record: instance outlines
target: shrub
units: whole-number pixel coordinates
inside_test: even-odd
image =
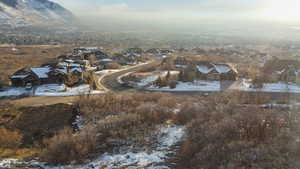
[[[169,87],[172,89],[176,88],[176,87],[178,83],[177,81],[173,80],[169,83]]]
[[[176,113],[173,117],[174,122],[182,125],[187,123],[191,121],[196,118],[201,111],[204,107],[201,107],[203,106],[198,104],[192,103],[187,103],[183,105],[179,112]]]
[[[88,126],[78,133],[77,134],[73,134],[72,130],[68,128],[61,130],[58,134],[51,138],[45,141],[46,147],[45,151],[41,156],[42,160],[51,164],[68,164],[73,161],[80,162],[81,162],[86,159],[87,159],[89,154],[95,151],[96,147],[97,140],[96,133],[96,129],[92,127]]]
[[[296,137],[297,131],[299,129],[294,128],[295,124],[300,122],[287,114],[264,111],[260,109],[251,107],[252,108],[241,108],[233,114],[227,114],[223,112],[213,113],[212,111],[209,115],[202,113],[194,120],[187,125],[187,139],[184,143],[181,150],[181,165],[187,168],[193,169],[204,168],[208,169],[225,168],[242,168],[246,169],[269,168],[299,168],[295,159],[299,153],[299,144]],[[289,123],[292,118],[294,122]]]
[[[15,131],[11,131],[7,129],[3,128],[0,128],[0,148],[9,149],[17,149],[22,143],[22,136],[19,132]]]
[[[121,65],[115,62],[111,62],[113,63],[109,63],[105,64],[105,69],[120,69],[121,67]]]
[[[158,124],[166,121],[171,115],[171,113],[164,107],[158,105],[156,104],[146,103],[137,107],[136,112],[140,115],[143,120],[144,121],[153,124]]]

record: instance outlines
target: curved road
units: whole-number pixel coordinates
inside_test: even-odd
[[[98,87],[102,87],[105,91],[112,91],[116,92],[128,90],[136,91],[138,89],[130,88],[132,87],[127,87],[119,83],[117,79],[121,76],[127,73],[131,72],[135,72],[145,70],[154,67],[159,66],[160,62],[159,60],[156,60],[149,63],[128,68],[128,69],[112,73],[105,75],[101,77],[97,80],[98,84],[97,85]]]

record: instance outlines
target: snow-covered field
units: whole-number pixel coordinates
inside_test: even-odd
[[[99,94],[104,93],[103,91],[93,90],[91,90],[89,85],[86,84],[75,87],[69,88],[64,85],[53,84],[49,84],[47,85],[42,85],[38,87],[37,88],[34,93],[34,96],[72,96],[88,94]]]
[[[88,94],[101,94],[105,92],[103,91],[95,90],[91,90],[89,85],[85,84],[75,87],[70,88],[65,86],[66,85],[52,84],[46,84],[48,85],[43,85],[36,87],[36,89],[31,90],[27,90],[24,88],[9,88],[4,91],[0,91],[0,98],[3,97],[12,97],[27,96],[31,95],[32,96],[72,96]]]
[[[250,83],[249,83],[244,80],[243,80],[240,87],[236,90],[244,91],[255,92],[272,92],[277,93],[275,92],[288,93],[300,93],[300,86],[299,86],[296,84],[292,83],[288,83],[288,84],[283,82],[273,83],[264,83],[262,88],[255,89],[257,88],[251,88],[251,87]]]
[[[146,76],[143,78],[138,82],[129,82],[130,85],[134,87],[143,87],[148,85],[156,81],[160,76],[163,77],[167,75],[168,73],[168,71],[163,71],[161,72],[153,72],[153,75]],[[122,81],[122,78],[131,74],[135,72],[130,72],[126,74],[123,74],[125,75],[119,77],[118,80],[118,81],[120,84],[124,84],[125,82]],[[179,71],[170,71],[170,74],[173,75],[178,75],[179,73]]]
[[[176,88],[172,89],[168,87],[158,88],[160,87],[154,86],[153,86],[146,88],[146,90],[159,91],[197,91],[212,92],[216,92],[221,91],[221,85],[219,81],[197,81],[193,82],[178,82]]]
[[[44,164],[37,162],[29,162],[23,164],[30,165],[38,167],[45,169],[97,169],[95,168],[112,169],[122,168],[139,169],[141,168],[146,169],[169,169],[169,166],[164,166],[160,165],[172,154],[176,151],[172,148],[182,140],[185,134],[185,128],[182,126],[168,126],[160,128],[159,132],[158,137],[159,142],[155,149],[150,152],[127,152],[119,154],[111,154],[105,153],[95,160],[84,165],[80,165],[74,166],[75,165],[63,166],[48,166]],[[0,162],[0,168],[13,168],[14,164],[19,164],[23,163],[16,160],[12,159],[6,159],[1,161]]]
[[[138,85],[136,86],[141,87],[146,86],[146,85],[151,83],[157,80],[159,76],[158,75],[154,75],[152,76],[148,76],[144,78],[139,82],[138,82],[134,85]]]
[[[30,93],[30,91],[29,91],[24,88],[9,88],[3,91],[0,91],[0,98],[3,97],[15,97],[25,95],[29,95]]]

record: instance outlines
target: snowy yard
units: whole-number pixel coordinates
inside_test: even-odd
[[[143,87],[148,85],[154,82],[160,77],[165,77],[168,73],[168,71],[164,71],[160,72],[152,72],[152,75],[145,76],[138,81],[140,82],[130,82],[130,81],[128,82],[131,86],[136,87]],[[125,75],[119,77],[118,80],[118,81],[120,84],[124,84],[125,82],[122,81],[122,78],[131,75],[129,74],[133,74],[135,72],[130,72],[126,74],[123,74]],[[179,73],[179,71],[170,71],[170,75],[178,75]]]
[[[136,83],[135,85],[139,87],[141,87],[146,86],[146,85],[151,83],[157,80],[159,76],[158,75],[154,75],[152,76],[148,76],[142,79],[141,80],[141,81]]]
[[[29,91],[24,88],[7,88],[6,90],[2,91],[0,91],[0,98],[3,97],[16,97],[24,95],[29,95],[30,93],[30,91]]]
[[[88,94],[101,94],[105,92],[103,91],[95,90],[91,90],[89,86],[90,85],[85,84],[75,87],[69,88],[71,87],[66,87],[65,85],[53,84],[49,84],[45,85],[37,86],[36,89],[28,90],[27,90],[24,88],[9,88],[3,91],[0,91],[0,98],[3,97],[13,97],[28,96],[32,95],[33,96],[72,96]]]
[[[145,89],[147,90],[158,91],[195,91],[212,92],[217,92],[221,90],[221,85],[219,81],[196,81],[192,82],[178,82],[176,88],[172,89],[169,87],[164,87],[160,88],[156,86],[152,86]]]
[[[288,83],[288,84],[283,82],[273,83],[264,83],[262,88],[255,89],[257,88],[251,88],[251,84],[250,83],[243,80],[240,87],[237,89],[236,90],[244,91],[255,92],[275,92],[273,93],[279,92],[286,93],[284,92],[291,93],[300,93],[300,86],[299,86],[296,84],[292,83]]]
[[[104,91],[92,90],[91,90],[89,85],[85,84],[75,87],[70,88],[65,86],[66,85],[53,84],[50,84],[46,85],[42,85],[38,87],[37,88],[34,93],[34,96],[72,96],[88,94],[99,94],[104,93]]]
[[[119,154],[111,154],[105,153],[95,160],[84,165],[79,165],[73,166],[75,165],[63,166],[48,166],[38,162],[28,162],[23,164],[27,165],[31,165],[37,167],[45,169],[94,169],[98,168],[109,169],[125,168],[136,169],[142,168],[149,169],[169,169],[169,166],[161,166],[160,162],[161,163],[168,159],[170,154],[175,153],[172,147],[174,146],[182,140],[185,134],[185,128],[182,126],[167,126],[159,129],[158,140],[159,140],[158,144],[155,149],[150,152],[127,152]],[[23,163],[13,159],[6,159],[1,161],[0,162],[0,168],[13,168],[14,164],[19,164]]]

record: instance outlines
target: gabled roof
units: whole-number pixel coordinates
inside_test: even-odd
[[[29,76],[29,74],[21,74],[19,75],[11,75],[10,78],[15,79],[23,79]]]
[[[198,65],[196,66],[198,70],[198,71],[205,74],[209,73],[215,69],[213,66],[203,65]]]
[[[214,66],[218,73],[227,73],[231,71],[232,69],[229,65],[221,64],[214,64]]]
[[[33,67],[35,68],[30,68],[31,71],[39,78],[48,78],[48,74],[51,70],[51,68],[49,67]]]
[[[196,66],[199,72],[204,73],[202,74],[207,74],[212,72],[215,71],[220,74],[225,73],[227,73],[233,70],[234,71],[232,67],[226,64],[214,64],[206,62],[203,62],[196,64]]]

